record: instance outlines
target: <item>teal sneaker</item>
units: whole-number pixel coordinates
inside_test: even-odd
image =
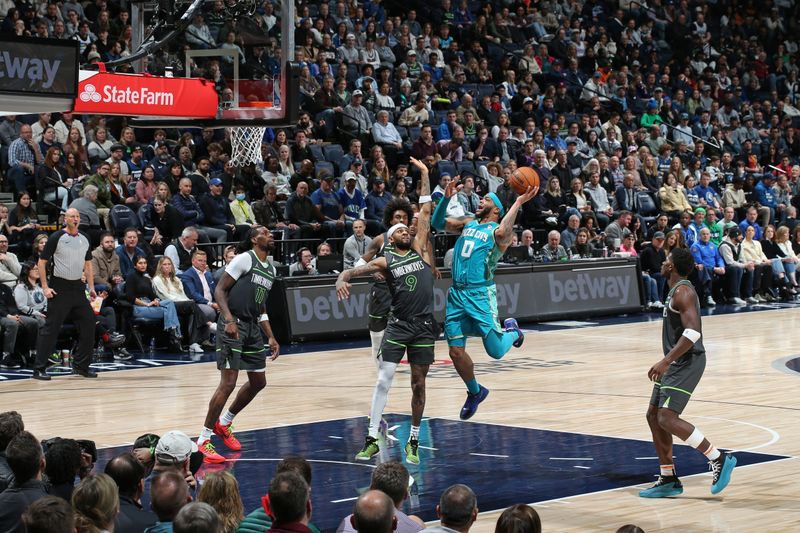
[[[419,465],[420,461],[418,449],[419,445],[418,439],[410,438],[405,447],[406,461],[410,464]]]
[[[356,460],[365,461],[370,459],[380,452],[380,448],[377,439],[367,436],[365,440],[365,444],[361,451],[358,452],[355,457]]]
[[[668,477],[660,476],[659,477],[655,484],[651,487],[640,491],[638,496],[645,498],[658,498],[673,497],[683,493],[683,488],[679,478],[672,476]]]
[[[720,493],[726,488],[730,481],[732,472],[737,463],[737,459],[730,453],[723,453],[715,460],[708,462],[713,475],[712,478],[711,493],[716,494]]]

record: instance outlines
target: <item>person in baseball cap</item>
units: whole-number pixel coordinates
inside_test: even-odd
[[[194,453],[198,451],[197,444],[193,441],[184,433],[177,430],[166,432],[159,440],[155,448],[155,455],[157,463],[167,465],[178,465],[184,463]]]

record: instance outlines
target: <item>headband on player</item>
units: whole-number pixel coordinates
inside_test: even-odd
[[[406,225],[402,223],[400,223],[393,225],[387,232],[387,238],[391,238],[393,234],[393,233],[402,228],[409,229]]]
[[[486,196],[490,198],[496,207],[500,209],[500,215],[501,219],[503,217],[505,213],[505,209],[503,205],[498,196],[494,193],[490,192]]]

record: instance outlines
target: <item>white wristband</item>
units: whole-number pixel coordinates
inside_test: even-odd
[[[420,205],[432,202],[432,197],[429,195],[424,195],[426,196],[421,196],[419,199],[419,203]]]
[[[686,328],[683,332],[682,336],[690,340],[693,344],[697,342],[701,337],[701,333],[695,330]]]
[[[269,319],[268,314],[264,313],[265,314],[260,315],[258,322],[262,322],[269,321]]]

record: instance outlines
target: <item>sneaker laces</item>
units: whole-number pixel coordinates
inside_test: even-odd
[[[709,468],[712,473],[712,483],[716,483],[718,480],[721,472],[722,466],[722,460],[709,460]]]
[[[413,438],[409,438],[408,444],[410,447],[413,454],[416,456],[419,445],[418,439]]]
[[[216,453],[215,447],[214,446],[210,440],[206,440],[200,447],[200,449],[206,452],[212,453]]]
[[[226,437],[231,437],[233,433],[233,424],[225,425],[220,424],[220,426],[219,426]]]

